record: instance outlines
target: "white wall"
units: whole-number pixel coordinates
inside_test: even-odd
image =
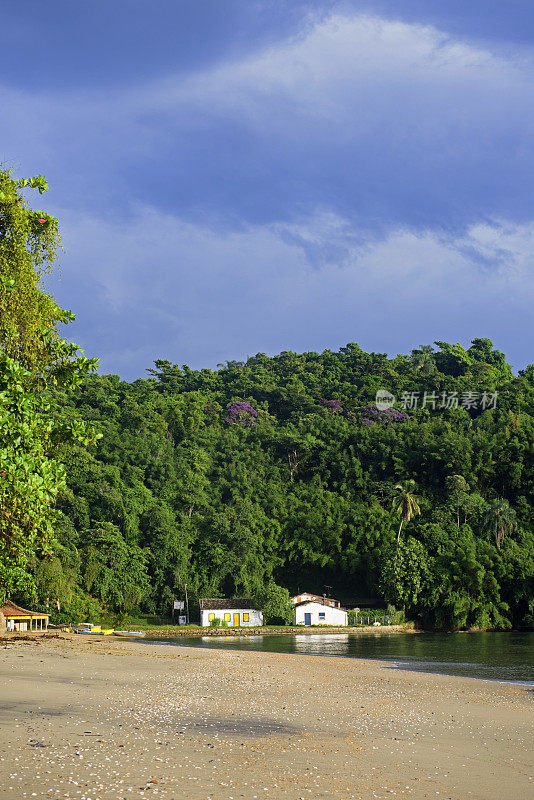
[[[305,614],[311,614],[311,625],[321,625],[348,626],[348,616],[347,612],[341,609],[332,607],[315,602],[307,602],[295,607],[295,618],[296,624],[305,624]]]
[[[210,609],[201,611],[201,626],[210,626],[209,615],[214,614],[216,619],[219,619],[222,623],[225,619],[225,615],[230,615],[227,625],[234,628],[234,614],[239,614],[239,627],[256,626],[263,626],[263,612],[253,609],[229,609],[209,610]],[[249,615],[248,621],[244,621],[244,613]]]

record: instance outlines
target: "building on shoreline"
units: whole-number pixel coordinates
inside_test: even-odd
[[[8,599],[0,608],[0,620],[3,615],[5,622],[5,627],[7,631],[30,631],[47,630],[49,617],[51,615],[41,612],[33,612],[18,606]]]
[[[216,624],[216,620],[232,627],[248,627],[263,626],[263,613],[254,607],[253,599],[247,598],[235,598],[231,599],[217,598],[202,598],[199,600],[200,608],[200,625],[206,627]]]
[[[348,626],[348,612],[340,605],[339,601],[323,596],[314,595],[310,593],[302,593],[292,598],[295,611],[295,624],[308,626],[315,625],[328,625],[344,627]]]

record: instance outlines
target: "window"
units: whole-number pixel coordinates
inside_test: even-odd
[[[215,619],[215,614],[213,613],[209,613],[208,620],[209,622],[213,622]]]
[[[231,614],[229,613],[225,613],[224,616],[224,621],[226,622],[230,622],[231,620]]]
[[[243,613],[243,622],[249,622],[249,613]]]
[[[325,618],[325,612],[319,612],[319,620],[324,620]]]

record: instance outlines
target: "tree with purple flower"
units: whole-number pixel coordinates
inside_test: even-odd
[[[360,413],[366,415],[360,417],[362,423],[368,425],[373,425],[377,423],[401,423],[408,420],[408,416],[405,412],[390,408],[382,411],[373,405],[368,405],[360,409]]]
[[[339,413],[343,411],[342,404],[337,400],[331,400],[321,399],[318,403],[333,413]]]
[[[226,416],[224,417],[224,421],[232,425],[237,425],[244,428],[253,427],[257,424],[258,413],[247,401],[235,401],[228,404],[226,410]]]

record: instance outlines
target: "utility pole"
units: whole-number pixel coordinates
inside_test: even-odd
[[[189,624],[189,608],[188,603],[187,586],[187,582],[184,586],[185,590],[186,608],[186,624]]]

